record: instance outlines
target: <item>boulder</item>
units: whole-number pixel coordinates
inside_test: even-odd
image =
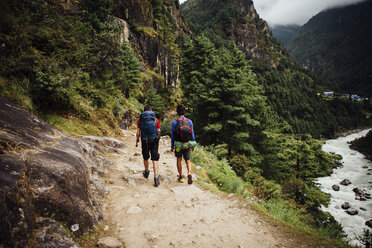
[[[357,215],[358,213],[358,211],[354,209],[349,209],[345,212],[348,213],[350,215]]]
[[[366,220],[365,225],[366,225],[371,228],[372,228],[372,219],[367,221]]]
[[[338,185],[333,185],[332,188],[334,191],[339,191],[340,190],[340,186]]]
[[[345,179],[341,181],[340,184],[343,185],[347,186],[347,185],[351,184],[351,181],[347,179]]]
[[[346,202],[340,206],[342,207],[340,208],[345,209],[349,209],[351,206],[349,202]]]
[[[0,232],[0,243],[8,247],[27,247],[27,244],[36,240],[43,242],[50,239],[47,235],[42,239],[37,233],[49,230],[57,230],[58,223],[63,223],[69,227],[77,224],[80,228],[74,233],[77,237],[81,234],[92,230],[95,225],[103,218],[102,210],[104,190],[104,181],[92,171],[106,168],[111,165],[103,156],[103,151],[100,147],[105,146],[95,142],[74,138],[64,133],[26,111],[21,109],[4,98],[0,96]],[[56,223],[42,219],[41,224],[36,221],[40,218],[50,218],[51,216]],[[57,235],[54,239],[58,239],[63,235]]]

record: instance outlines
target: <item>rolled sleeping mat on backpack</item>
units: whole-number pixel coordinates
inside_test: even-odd
[[[176,151],[189,149],[190,148],[195,148],[197,143],[196,141],[192,141],[184,142],[176,141],[175,144]]]

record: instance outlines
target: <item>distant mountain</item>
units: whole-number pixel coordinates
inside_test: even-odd
[[[301,26],[299,25],[276,25],[271,27],[270,27],[272,31],[274,37],[280,41],[281,41],[284,46],[288,46],[287,45],[290,41],[297,33]]]
[[[372,45],[372,1],[369,0],[358,4],[340,8],[332,9],[322,12],[313,17],[301,28],[297,34],[287,46],[289,52],[296,61],[305,67],[318,74],[323,75],[342,91],[351,93],[355,92],[365,96],[372,96]]]

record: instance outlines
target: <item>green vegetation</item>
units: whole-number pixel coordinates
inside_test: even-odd
[[[372,131],[369,131],[366,136],[359,138],[353,141],[352,140],[351,147],[352,149],[357,150],[366,156],[367,156],[368,159],[372,160]]]
[[[357,93],[365,97],[372,97],[371,73],[372,65],[372,52],[370,44],[372,43],[372,28],[371,30],[372,17],[370,14],[372,10],[372,1],[364,1],[357,4],[344,7],[331,9],[321,12],[312,18],[304,25],[300,29],[297,34],[287,46],[289,52],[293,58],[301,64],[306,66],[315,72],[328,78],[333,84],[333,88],[345,93]]]
[[[226,192],[239,194],[245,197],[254,196],[264,200],[263,207],[278,218],[307,231],[319,228],[323,236],[338,238],[342,237],[342,231],[333,219],[319,210],[321,205],[327,205],[329,201],[329,195],[322,192],[316,187],[313,181],[316,177],[328,175],[336,157],[325,153],[321,150],[322,142],[315,140],[308,134],[294,134],[290,125],[277,115],[267,103],[263,88],[258,83],[257,77],[252,73],[249,66],[241,52],[233,46],[228,49],[224,47],[217,48],[206,36],[200,36],[187,43],[183,47],[184,58],[181,69],[181,79],[183,83],[184,101],[188,103],[198,136],[198,141],[202,144],[208,146],[210,150],[223,159],[217,162],[215,166],[211,165],[212,158],[207,158],[213,155],[199,154],[192,155],[195,164],[206,164],[208,178],[222,190]],[[280,208],[287,211],[278,212]]]
[[[1,93],[26,108],[41,113],[56,113],[61,116],[72,115],[86,123],[81,125],[93,124],[102,129],[115,129],[116,125],[112,120],[126,104],[126,98],[137,97],[140,79],[139,62],[128,44],[118,44],[118,27],[111,25],[113,16],[110,16],[109,1],[105,0],[97,1],[85,0],[73,5],[69,11],[64,10],[59,2],[54,0],[44,1],[37,0],[29,1],[5,1],[5,8],[1,9],[0,29],[1,36],[10,52],[1,56],[0,86]],[[95,121],[103,116],[99,113],[104,113],[104,123]],[[58,119],[56,123],[69,122]],[[94,131],[92,133],[103,133]]]
[[[253,70],[257,75],[259,81],[264,85],[265,91],[269,105],[284,119],[291,125],[295,133],[304,134],[308,133],[317,138],[322,137],[331,137],[337,132],[353,129],[365,126],[370,123],[365,112],[368,109],[363,104],[336,98],[327,101],[316,95],[316,92],[321,92],[328,84],[325,80],[314,75],[296,66],[283,62],[277,69],[271,68],[259,63],[254,63]]]
[[[229,51],[236,49],[235,44],[241,48],[241,39],[248,40],[248,44],[252,46],[258,46],[257,51],[262,58],[272,58],[265,63],[261,60],[252,58],[251,54],[247,54],[247,49],[243,48],[248,69],[252,71],[257,83],[262,89],[268,105],[278,114],[281,121],[289,123],[295,133],[304,134],[308,133],[317,138],[324,137],[331,137],[337,132],[344,130],[356,128],[367,125],[368,121],[361,105],[348,103],[337,107],[338,102],[329,102],[317,97],[317,92],[321,92],[330,87],[329,82],[309,72],[294,64],[286,54],[278,41],[265,31],[265,22],[258,18],[249,18],[251,14],[245,15],[236,2],[232,1],[209,0],[205,1],[194,0],[186,2],[183,6],[182,11],[194,32],[209,39],[217,50],[217,54],[222,53],[222,47]],[[184,53],[185,61],[189,56],[191,61],[186,61],[183,67],[187,68],[189,75],[184,75],[182,79],[184,89],[188,87],[185,83],[191,85],[191,89],[199,90],[198,83],[194,84],[196,78],[201,85],[205,85],[206,79],[200,79],[200,74],[193,78],[195,71],[202,74],[211,69],[216,60],[209,58],[207,52]],[[197,61],[191,56],[206,56],[202,66],[203,61]],[[274,68],[272,63],[277,64]],[[249,36],[244,32],[249,32]],[[192,65],[195,61],[196,65]]]
[[[293,200],[293,198],[287,194],[282,186],[261,176],[258,169],[253,167],[249,168],[244,177],[239,177],[231,167],[226,159],[220,159],[214,154],[219,151],[212,147],[204,147],[206,148],[197,147],[192,155],[192,162],[196,165],[202,167],[196,171],[199,177],[199,182],[206,188],[211,190],[237,194],[249,202],[252,207],[264,213],[269,215],[276,221],[282,222],[307,234],[315,237],[321,242],[326,242],[326,245],[334,247],[349,247],[342,239],[344,236],[340,225],[336,222],[332,216],[326,213],[318,212],[316,218],[310,213],[306,211],[306,205],[301,204]],[[320,241],[324,239],[329,241]]]
[[[339,99],[327,101],[317,96],[317,92],[330,86],[327,81],[297,66],[284,53],[276,53],[276,49],[269,50],[267,46],[278,47],[278,42],[270,36],[264,35],[262,20],[247,18],[233,1],[224,1],[212,0],[208,1],[190,0],[183,5],[183,13],[198,36],[183,43],[182,50],[181,79],[184,96],[183,102],[187,104],[196,129],[197,140],[216,155],[209,155],[204,151],[197,151],[192,158],[194,163],[204,168],[200,175],[207,182],[206,187],[212,189],[216,187],[224,192],[235,193],[249,199],[256,197],[262,201],[259,208],[263,211],[268,211],[272,216],[300,229],[326,239],[340,241],[344,235],[340,226],[330,215],[320,211],[320,205],[328,205],[330,196],[320,191],[314,182],[315,178],[328,175],[338,158],[321,150],[322,142],[312,138],[329,137],[342,130],[366,125],[368,121],[362,105]],[[235,43],[239,38],[239,23],[251,23],[251,33],[261,33],[255,37],[254,44],[258,44],[265,48],[262,56],[271,55],[277,63],[276,67],[270,66],[241,52]],[[234,35],[227,35],[226,31],[233,30]]]
[[[161,120],[163,134],[170,134],[171,121],[165,112],[182,100],[189,108],[187,115],[194,121],[197,139],[206,149],[197,148],[192,158],[194,163],[204,167],[199,174],[208,188],[237,194],[249,200],[260,199],[259,210],[270,212],[274,217],[306,232],[337,241],[343,236],[340,226],[328,215],[319,210],[320,205],[328,205],[329,196],[320,191],[314,184],[314,178],[327,175],[337,158],[320,150],[323,143],[311,137],[331,136],[340,130],[358,127],[367,123],[364,112],[365,106],[339,99],[326,101],[315,94],[320,90],[328,87],[325,81],[296,66],[286,55],[279,43],[267,33],[264,21],[257,18],[248,18],[233,1],[210,0],[206,1],[189,0],[183,9],[197,35],[192,37],[185,37],[179,34],[177,27],[178,19],[172,16],[162,0],[145,1],[154,18],[152,27],[136,25],[134,19],[130,29],[134,34],[158,41],[162,52],[159,61],[161,68],[152,68],[144,63],[140,73],[140,63],[130,45],[119,41],[120,30],[111,14],[110,0],[96,0],[73,1],[69,9],[64,9],[58,0],[20,0],[14,1],[6,0],[0,6],[0,40],[3,44],[0,51],[0,93],[24,107],[38,114],[50,123],[72,134],[115,135],[122,110],[126,109],[133,113],[141,112],[144,104],[150,104]],[[250,37],[259,48],[263,56],[272,59],[273,65],[269,66],[242,53],[235,44],[240,23],[253,32]],[[171,85],[179,70],[180,74],[179,87]],[[233,31],[234,36],[227,35],[226,31]],[[141,55],[137,54],[143,63]]]

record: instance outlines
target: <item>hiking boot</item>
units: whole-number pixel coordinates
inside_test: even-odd
[[[158,187],[160,185],[159,176],[160,175],[155,175],[154,178],[154,183],[155,187]]]
[[[150,173],[150,170],[143,170],[143,176],[147,179]]]
[[[188,177],[188,184],[192,184],[193,182],[192,175],[190,172],[187,177]]]
[[[183,183],[184,181],[184,176],[180,175],[178,177],[178,181],[179,183]]]

